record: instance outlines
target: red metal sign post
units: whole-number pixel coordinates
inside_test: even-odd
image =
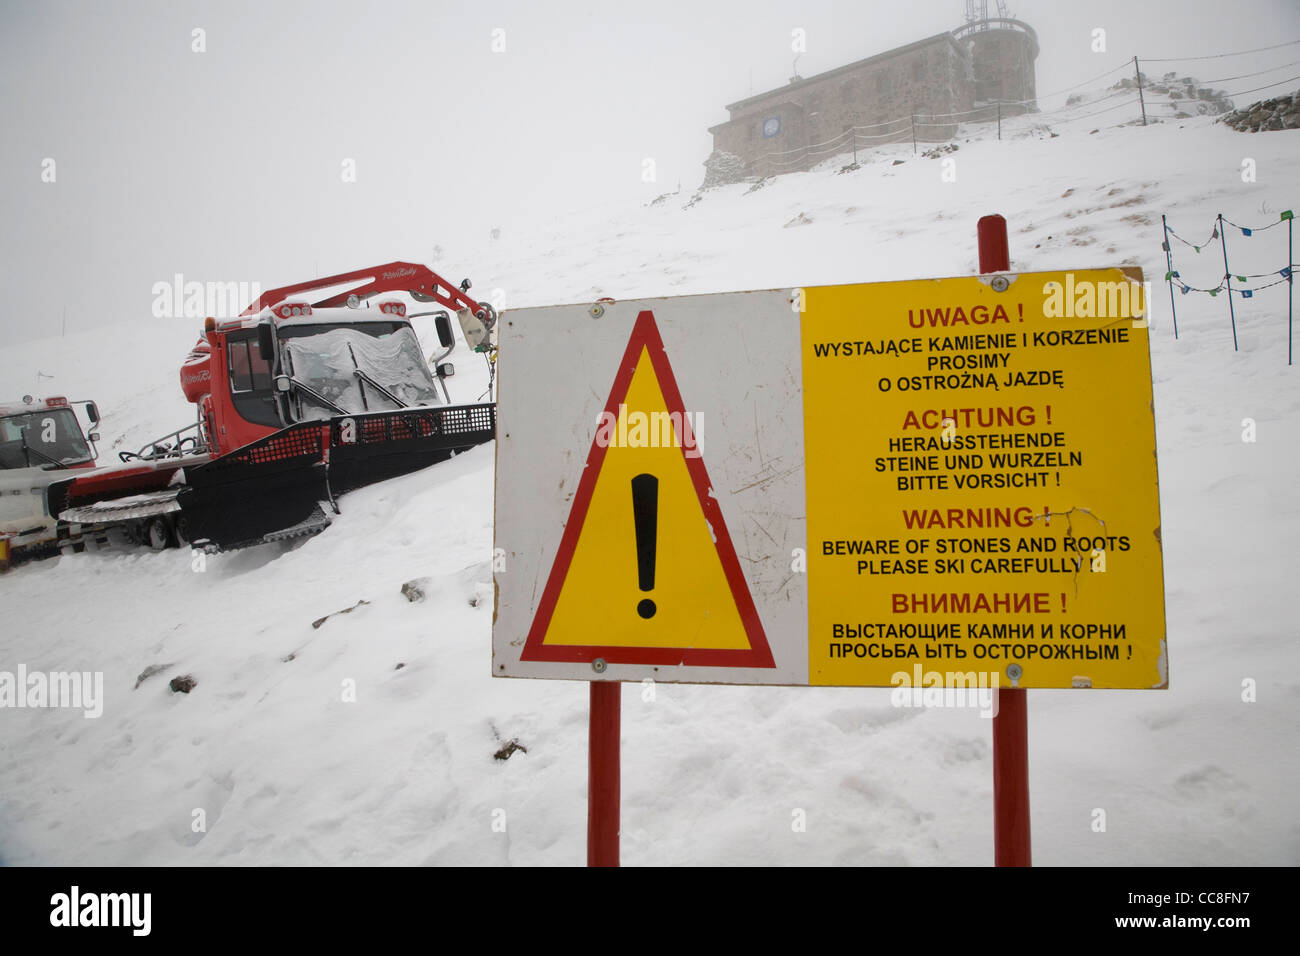
[[[621,683],[613,681],[591,681],[590,690],[588,819],[587,852],[587,866],[619,866]]]
[[[1018,688],[995,688],[995,714],[993,722],[994,832],[996,866],[1031,866],[1031,850],[1029,803],[1026,690]],[[1009,247],[1005,217],[995,214],[980,218],[977,225],[980,273],[1010,271]]]

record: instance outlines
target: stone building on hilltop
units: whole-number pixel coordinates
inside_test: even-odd
[[[807,169],[831,155],[881,144],[895,142],[938,142],[953,138],[958,122],[980,121],[1036,109],[1035,61],[1040,50],[1036,34],[1026,23],[1007,17],[989,17],[972,21],[949,33],[943,33],[809,77],[794,77],[786,86],[728,104],[729,120],[711,128],[714,152],[706,166],[739,165],[722,154],[737,157],[747,176],[765,176]]]

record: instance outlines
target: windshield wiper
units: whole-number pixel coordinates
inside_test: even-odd
[[[365,372],[359,368],[354,368],[354,377],[360,379],[373,387],[390,400],[402,408],[411,407],[387,389]]]
[[[59,469],[66,467],[62,461],[28,445],[26,438],[27,428],[21,428],[19,431],[21,443],[21,447],[24,452],[26,462],[29,468],[32,464],[31,459],[31,454],[34,453]]]
[[[370,385],[401,408],[405,408],[409,406],[360,368],[351,343],[348,343],[348,350],[354,365],[354,377]],[[364,389],[361,389],[362,401],[368,411],[368,403],[365,398]]]
[[[313,400],[322,405],[340,414],[346,415],[350,412],[326,398],[314,389],[293,377],[290,377],[290,383],[296,388]]]

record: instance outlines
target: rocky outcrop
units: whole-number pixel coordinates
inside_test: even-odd
[[[1236,130],[1244,132],[1255,132],[1300,129],[1300,90],[1295,93],[1257,102],[1243,109],[1237,110],[1224,117],[1222,121]]]
[[[1188,118],[1199,115],[1217,115],[1225,113],[1232,109],[1233,105],[1226,92],[1202,85],[1198,79],[1188,75],[1180,76],[1175,72],[1167,72],[1157,79],[1141,73],[1143,93],[1150,95],[1165,95],[1177,105],[1176,118]],[[1132,77],[1124,77],[1111,86],[1112,90],[1130,89],[1136,91],[1137,81]],[[1087,98],[1076,94],[1066,101],[1067,106]]]
[[[737,155],[721,150],[715,149],[705,161],[706,173],[701,189],[743,182],[748,178],[744,163]]]

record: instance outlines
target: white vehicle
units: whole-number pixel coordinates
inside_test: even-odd
[[[49,514],[46,490],[51,483],[66,476],[67,470],[93,468],[96,458],[95,443],[99,436],[92,432],[87,439],[72,403],[62,396],[40,400],[26,395],[20,402],[0,403],[0,569],[14,557],[29,552],[39,552],[57,547],[57,518]],[[92,400],[74,404],[82,408],[91,426],[99,422],[98,409]]]

